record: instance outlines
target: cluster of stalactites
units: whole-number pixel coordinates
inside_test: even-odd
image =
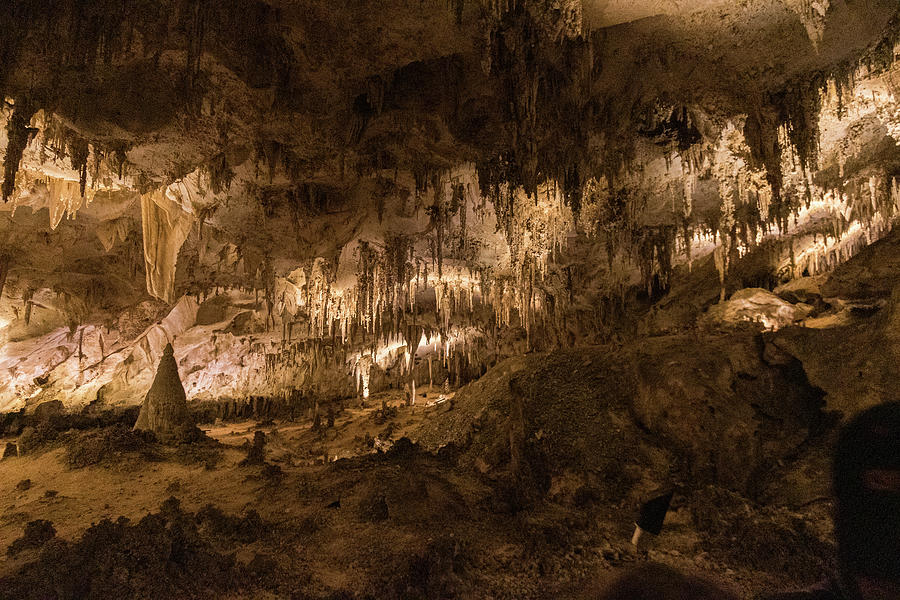
[[[730,122],[722,132],[715,160],[711,162],[710,173],[717,182],[720,201],[720,210],[713,221],[703,224],[717,245],[713,252],[714,263],[718,272],[721,289],[720,297],[724,299],[726,278],[733,261],[743,256],[768,235],[783,236],[802,225],[804,210],[808,213],[816,192],[811,178],[818,151],[818,126],[819,92],[818,88],[806,92],[816,95],[817,100],[794,110],[793,121],[786,121],[773,130],[761,129],[760,114],[748,116],[741,135],[739,126]],[[681,242],[688,253],[695,237],[690,227],[685,224]],[[751,159],[771,151],[766,160],[778,161],[777,169],[770,163],[763,164],[763,169]],[[801,127],[808,129],[803,135],[800,131]],[[772,176],[777,171],[777,182]],[[748,164],[746,156],[752,157]]]
[[[689,240],[693,189],[697,174],[682,165],[684,170],[681,178],[667,184],[664,193],[670,201],[671,222],[643,224],[640,217],[645,199],[638,182],[634,186],[611,189],[608,183],[590,180],[586,186],[580,222],[589,236],[598,236],[605,242],[606,256],[606,297],[622,302],[631,278],[631,271],[640,271],[642,285],[649,296],[668,288],[678,252],[677,238],[680,224]],[[690,241],[685,245],[690,248]]]
[[[816,47],[822,40],[827,23],[826,16],[830,6],[830,0],[800,0],[799,5],[793,8],[798,12],[798,15],[806,30],[811,43]]]
[[[384,263],[373,259],[371,246],[361,246],[362,253],[370,256],[360,262],[360,271],[355,285],[339,289],[333,282],[328,262],[324,258],[315,259],[308,277],[302,269],[292,274],[290,280],[284,280],[278,285],[280,306],[275,310],[294,317],[301,312],[309,316],[308,336],[323,338],[337,336],[345,343],[374,338],[385,333],[398,334],[406,325],[414,324],[418,309],[417,297],[432,289],[435,297],[435,313],[439,324],[446,330],[450,327],[451,316],[462,312],[473,313],[481,296],[481,281],[477,274],[464,267],[448,266],[442,278],[428,268],[428,264],[420,260],[404,269],[405,277],[401,280],[386,276]]]
[[[812,242],[794,254],[791,266],[794,278],[804,273],[813,275],[830,270],[851,258],[866,246],[880,239],[891,231],[895,217],[900,213],[900,187],[894,177],[889,184],[880,177],[872,174],[862,185],[850,188],[851,192],[836,190],[830,190],[823,193],[819,202],[830,208],[831,216],[826,231],[813,236]]]
[[[534,281],[534,271],[526,268],[516,280],[504,279],[493,282],[487,293],[487,302],[492,307],[495,319],[495,324],[499,327],[509,327],[518,324],[525,328],[526,336],[530,339],[536,315],[540,315],[543,311],[542,295],[536,292]]]
[[[535,198],[504,186],[505,205],[495,201],[494,206],[472,197],[478,187],[472,166],[459,172],[431,177],[430,229],[417,240],[410,236],[391,235],[382,241],[359,240],[346,247],[336,268],[323,258],[317,259],[308,270],[299,270],[277,283],[278,313],[308,314],[308,335],[316,337],[339,337],[343,343],[371,340],[387,333],[396,334],[406,327],[433,321],[421,311],[433,312],[435,326],[447,332],[454,324],[454,316],[470,317],[485,305],[495,314],[497,324],[508,324],[516,320],[529,332],[544,310],[542,283],[574,230],[574,217],[558,186],[552,183],[542,186]],[[487,270],[469,256],[467,223],[503,229],[509,244],[509,254],[499,253],[500,264]],[[421,258],[422,243],[431,247],[431,260]],[[566,296],[559,294],[554,308],[560,312]],[[425,177],[417,196],[430,190]],[[355,264],[355,271],[346,265]]]
[[[627,187],[620,191],[590,180],[586,186],[579,222],[589,234],[602,233],[606,240],[610,277],[638,266],[648,294],[656,287],[665,288],[669,274],[679,255],[690,264],[693,248],[711,249],[724,296],[726,278],[734,261],[742,257],[765,240],[801,235],[818,227],[823,219],[829,223],[829,232],[820,233],[821,240],[806,252],[798,252],[798,266],[793,272],[819,272],[849,258],[866,243],[879,239],[889,229],[897,213],[891,186],[882,176],[866,176],[855,182],[842,182],[840,190],[825,190],[815,185],[812,170],[804,168],[799,152],[786,152],[780,157],[783,163],[781,171],[787,174],[780,190],[781,196],[776,200],[768,176],[744,159],[750,152],[740,126],[730,125],[723,130],[718,148],[711,155],[696,161],[681,160],[682,170],[680,181],[666,183],[665,193],[670,197],[671,221],[682,230],[678,234],[675,227],[638,225],[641,212],[640,181],[631,192]],[[694,189],[699,178],[712,177],[718,185],[719,211],[693,215]],[[791,132],[783,126],[778,134],[782,146],[791,148]]]
[[[248,364],[254,361],[249,356],[263,357],[265,380],[268,390],[306,389],[314,386],[316,376],[324,372],[340,371],[347,362],[347,349],[339,346],[335,347],[327,340],[311,338],[296,341],[277,343],[273,341],[267,342],[250,342],[242,360]]]
[[[789,237],[787,244],[788,254],[775,252],[772,267],[779,276],[792,278],[823,273],[850,259],[862,249],[880,239],[892,230],[896,218],[900,213],[900,188],[895,179],[888,180],[883,174],[871,174],[858,180],[854,180],[837,188],[827,189],[811,186],[809,201],[795,211],[795,216],[785,228],[775,227],[772,232],[773,238]],[[735,236],[725,239],[715,248],[714,255],[724,296],[725,280],[732,260],[743,256],[762,243],[764,238],[761,231],[755,237]]]
[[[566,246],[570,235],[575,232],[575,215],[567,203],[561,187],[554,181],[549,181],[539,186],[535,194],[529,195],[524,189],[505,184],[489,187],[488,193],[493,205],[499,231],[503,232],[510,251],[510,266],[514,272],[530,261],[535,264],[542,275],[546,273],[550,265]]]
[[[5,159],[5,174],[3,184],[3,201],[15,200],[39,176],[25,172],[20,173],[20,164],[26,151],[33,154],[42,165],[53,159],[57,169],[67,169],[63,163],[66,158],[77,179],[72,180],[50,177],[42,177],[50,189],[51,207],[51,217],[54,227],[60,220],[53,218],[54,204],[65,203],[68,212],[77,211],[76,198],[89,202],[96,190],[120,188],[124,182],[126,165],[125,148],[121,145],[111,149],[92,143],[62,123],[50,113],[35,109],[33,104],[21,99],[14,107],[7,124],[9,142]],[[61,186],[65,186],[65,190],[55,189]]]
[[[421,332],[424,322],[416,298],[433,291],[435,322],[439,332],[450,332],[459,317],[470,317],[483,305],[488,306],[494,315],[497,326],[522,325],[530,335],[533,324],[544,313],[546,304],[536,284],[540,270],[534,265],[521,269],[517,278],[495,278],[483,272],[475,273],[464,267],[450,266],[441,277],[423,267],[401,287],[405,291],[401,294],[395,292],[396,304],[388,301],[388,291],[382,288],[368,294],[369,284],[338,290],[331,286],[323,258],[313,264],[312,276],[302,281],[295,280],[281,292],[293,304],[288,311],[292,316],[302,311],[309,319],[308,336],[322,338],[338,337],[343,344],[374,343],[381,346],[390,345],[377,342],[387,336],[405,336],[408,328]],[[422,319],[423,324],[416,326],[416,319]]]
[[[27,171],[23,171],[18,174],[16,181],[16,189],[10,200],[10,209],[13,216],[27,195],[46,193],[51,229],[55,230],[64,218],[73,219],[81,208],[91,203],[94,197],[94,190],[88,190],[86,194],[82,196],[79,182],[70,180],[49,177]]]
[[[396,375],[402,379],[411,381],[413,387],[417,364],[417,358],[428,361],[429,380],[432,380],[433,361],[437,361],[452,377],[463,364],[475,364],[484,360],[482,353],[486,346],[484,335],[471,327],[461,329],[454,328],[444,333],[417,328],[412,330],[406,335],[389,336],[375,341],[364,350],[352,354],[347,362],[350,366],[351,374],[356,386],[357,393],[364,398],[369,398],[372,369],[377,367],[383,369],[396,367]]]
[[[427,328],[413,328],[401,334],[380,336],[363,345],[334,343],[337,341],[310,338],[284,343],[243,339],[228,341],[227,345],[240,344],[240,373],[232,373],[229,385],[233,393],[288,394],[307,391],[321,393],[323,385],[346,391],[347,387],[355,388],[360,397],[367,398],[371,392],[375,370],[379,370],[383,382],[386,375],[412,390],[417,379],[432,383],[433,367],[441,366],[447,375],[459,384],[461,372],[472,365],[481,366],[495,361],[497,353],[489,352],[484,334],[472,327],[455,328],[443,333]],[[226,350],[210,362],[205,375],[198,375],[199,379],[189,377],[187,383],[206,390],[218,381],[208,373],[234,372],[234,354]]]
[[[34,119],[41,132],[36,141],[40,146],[37,153],[43,165],[51,156],[57,161],[62,161],[67,157],[71,167],[79,176],[80,195],[84,197],[89,189],[107,189],[120,186],[124,183],[127,168],[126,147],[122,144],[110,147],[90,142],[79,134],[63,124],[51,114],[39,110]]]

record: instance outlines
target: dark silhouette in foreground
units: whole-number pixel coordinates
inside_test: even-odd
[[[835,532],[838,548],[839,574],[809,590],[773,596],[768,600],[897,600],[900,596],[900,402],[891,402],[866,410],[844,427],[840,434],[836,448],[833,467],[833,486],[835,497]]]

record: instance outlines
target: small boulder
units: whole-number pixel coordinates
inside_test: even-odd
[[[18,445],[14,442],[7,442],[3,453],[2,460],[18,456]]]
[[[210,325],[224,321],[227,316],[227,310],[229,306],[229,298],[224,295],[218,295],[204,301],[198,308],[196,320],[196,325],[201,326]]]
[[[236,336],[242,336],[260,332],[265,329],[264,323],[255,315],[254,311],[246,310],[235,315],[224,330],[225,333],[230,333]]]
[[[38,435],[37,437],[35,428],[27,425],[22,431],[17,439],[17,448],[19,454],[26,454],[37,442]]]
[[[56,531],[51,521],[39,519],[30,522],[26,524],[23,536],[12,543],[7,549],[7,553],[10,557],[14,557],[23,551],[40,548],[47,542],[53,539],[56,535]]]
[[[788,303],[769,291],[759,288],[746,288],[734,293],[730,299],[710,307],[704,317],[707,323],[735,325],[744,322],[757,323],[767,329],[779,329],[792,324],[808,315],[810,311]]]
[[[53,417],[64,414],[64,406],[61,400],[53,400],[40,403],[35,409],[33,415],[37,422],[48,421]]]

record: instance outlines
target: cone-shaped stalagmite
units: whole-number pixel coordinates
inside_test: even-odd
[[[167,344],[160,361],[155,379],[144,400],[134,429],[151,431],[161,440],[182,440],[188,438],[194,429],[186,403],[186,395],[180,379],[171,344]]]

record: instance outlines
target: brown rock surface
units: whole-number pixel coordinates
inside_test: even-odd
[[[821,287],[822,294],[827,297],[838,297],[855,300],[890,297],[893,289],[900,283],[900,232],[895,232],[863,249],[855,259],[837,266]]]
[[[900,354],[900,289],[897,285],[897,269],[900,264],[900,237],[896,232],[864,250],[834,271],[822,287],[823,296],[839,298],[835,305],[848,304],[841,314],[845,317],[834,326],[821,328],[791,327],[766,336],[766,340],[782,352],[798,358],[812,383],[826,392],[825,400],[829,409],[841,411],[847,417],[875,404],[897,399],[896,370]],[[843,301],[844,298],[869,301],[864,311]]]
[[[38,421],[43,421],[48,420],[52,417],[65,413],[63,402],[59,400],[53,400],[51,401],[43,402],[36,407],[34,413],[34,418]]]
[[[572,467],[619,479],[620,494],[640,493],[645,479],[681,478],[694,484],[709,482],[752,493],[769,467],[816,435],[821,420],[822,392],[809,382],[798,361],[770,365],[764,362],[761,341],[752,331],[710,335],[675,335],[650,338],[632,346],[587,348],[505,361],[456,394],[454,410],[438,408],[415,438],[426,448],[435,449],[447,444],[468,445],[468,461],[482,460],[492,469],[506,465],[509,459],[509,411],[514,393],[524,397],[525,445],[533,462],[536,456],[555,474]]]

